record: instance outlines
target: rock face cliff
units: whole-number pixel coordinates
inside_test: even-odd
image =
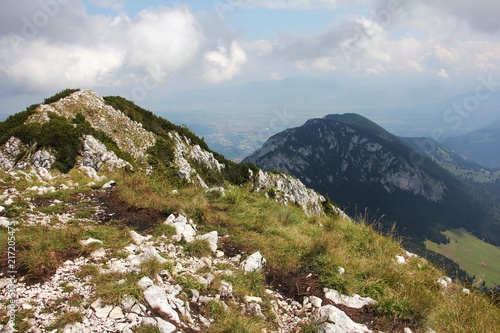
[[[303,174],[304,181],[309,184],[326,181],[334,186],[337,179],[355,179],[361,183],[381,185],[389,193],[393,193],[398,190],[422,197],[433,202],[439,202],[445,197],[447,188],[442,181],[432,178],[416,166],[403,158],[384,144],[380,142],[380,138],[373,138],[349,125],[327,117],[323,119],[312,119],[299,128],[288,130],[269,139],[263,147],[248,157],[246,161],[254,162],[265,170],[278,169],[293,175]]]
[[[472,228],[474,215],[462,207],[462,203],[470,199],[469,207],[477,213],[479,209],[470,203],[477,201],[462,188],[466,187],[440,167],[376,124],[361,116],[353,114],[330,115],[320,119],[311,119],[302,126],[286,130],[273,136],[258,150],[243,161],[254,163],[265,171],[278,170],[299,178],[303,183],[336,202],[351,214],[366,214],[365,207],[368,211],[367,218],[378,219],[383,216],[388,225],[395,221],[402,231],[406,230],[408,235],[420,238],[438,236],[436,225],[467,225]]]

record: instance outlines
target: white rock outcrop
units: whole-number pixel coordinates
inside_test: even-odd
[[[173,226],[176,230],[176,235],[172,237],[178,241],[183,239],[187,242],[192,242],[196,234],[196,230],[193,221],[189,220],[183,215],[178,215],[176,218],[172,213],[164,223]]]
[[[334,303],[344,305],[351,308],[355,308],[359,309],[367,305],[374,304],[377,302],[373,299],[368,297],[361,297],[360,295],[354,294],[353,296],[341,295],[338,291],[331,289],[325,288],[324,291],[326,299],[330,300]]]
[[[370,333],[373,332],[364,325],[356,323],[352,320],[342,311],[332,305],[326,305],[317,310],[312,313],[310,320],[318,326],[318,333]]]
[[[271,173],[260,170],[253,176],[255,189],[257,192],[261,191],[265,191],[269,194],[272,193],[271,198],[285,205],[290,204],[297,204],[302,207],[305,213],[309,215],[320,215],[324,213],[323,203],[326,199],[324,197],[313,190],[305,186],[300,180],[288,175],[281,173]],[[341,217],[348,218],[346,214],[341,210],[335,207],[332,207]]]
[[[15,166],[17,157],[27,146],[22,143],[20,139],[14,137],[10,137],[8,141],[4,145],[0,147],[0,169],[5,170],[11,170]]]
[[[266,259],[259,253],[261,252],[255,252],[242,262],[240,266],[242,268],[244,272],[249,272],[256,271],[260,270],[264,268],[266,264]]]
[[[97,171],[104,169],[108,171],[112,171],[116,169],[127,168],[133,169],[131,165],[127,162],[122,159],[117,157],[115,153],[111,151],[108,151],[104,144],[103,144],[91,135],[86,135],[83,142],[83,146],[81,166],[92,168]]]

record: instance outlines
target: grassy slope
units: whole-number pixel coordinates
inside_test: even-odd
[[[476,282],[480,283],[484,280],[487,286],[492,287],[500,284],[500,248],[482,241],[469,233],[463,229],[452,229],[444,232],[445,236],[450,238],[450,243],[446,244],[437,244],[430,241],[426,241],[426,247],[431,250],[445,256],[458,263],[460,267],[472,275],[476,275]],[[487,267],[483,266],[481,262],[486,263]]]
[[[200,232],[217,229],[223,238],[223,248],[225,252],[236,249],[244,253],[261,252],[268,261],[267,277],[281,278],[306,275],[311,272],[317,279],[319,290],[323,287],[333,288],[348,294],[355,293],[374,298],[380,302],[373,310],[384,320],[391,322],[396,318],[405,321],[419,333],[418,327],[428,325],[438,332],[495,332],[494,327],[500,324],[500,309],[492,305],[488,299],[478,292],[474,292],[468,297],[463,297],[460,285],[455,284],[445,292],[436,284],[436,280],[445,274],[432,265],[419,259],[410,259],[406,265],[395,264],[395,255],[405,253],[397,240],[379,235],[368,225],[330,217],[306,217],[299,207],[284,207],[277,205],[259,193],[253,193],[245,186],[230,187],[224,197],[205,194],[192,187],[181,188],[176,196],[170,195],[172,188],[168,180],[155,177],[144,178],[137,174],[117,177],[121,197],[135,206],[171,211],[185,212],[198,224]],[[338,267],[346,268],[346,275],[338,274]]]
[[[249,185],[236,186],[229,184],[228,179],[240,177],[216,177],[227,189],[225,196],[204,192],[197,188],[181,182],[172,170],[166,168],[147,176],[141,173],[116,173],[110,176],[118,182],[117,189],[122,199],[131,206],[154,209],[159,211],[184,213],[198,224],[200,233],[216,229],[222,237],[221,245],[226,253],[235,252],[245,255],[259,250],[268,261],[265,277],[284,279],[291,277],[312,275],[318,284],[318,291],[323,287],[333,288],[348,294],[355,293],[375,298],[379,303],[373,309],[382,319],[390,322],[396,319],[404,321],[418,332],[418,328],[428,325],[438,332],[496,332],[494,328],[500,326],[500,309],[496,307],[481,293],[475,291],[469,296],[462,295],[460,285],[455,284],[444,292],[436,282],[444,273],[425,261],[412,257],[405,266],[395,263],[395,256],[404,253],[398,240],[382,236],[362,222],[357,223],[332,217],[307,217],[299,207],[277,205],[260,193],[253,193]],[[59,253],[62,245],[76,244],[76,240],[91,236],[103,239],[105,243],[114,244],[112,255],[119,255],[121,244],[113,240],[120,239],[128,243],[126,229],[109,226],[82,226],[77,224],[61,229],[45,227],[46,237],[41,237],[36,229],[21,225],[17,234],[19,242],[26,243],[19,263],[24,265],[28,273],[36,271],[42,265],[52,272],[62,261],[45,261],[54,253]],[[3,173],[0,177],[0,191],[11,187],[27,187]],[[22,221],[26,206],[10,207],[8,217]],[[78,179],[78,172],[73,172],[68,176],[76,183],[86,184],[89,180]],[[0,228],[0,242],[6,244],[8,235],[6,228]],[[164,122],[157,132],[165,132],[171,129],[171,124]],[[144,110],[133,108],[130,112],[137,116],[145,116]],[[253,285],[258,278],[245,280],[240,283]],[[264,293],[264,287],[256,289],[252,294],[259,295]],[[338,267],[345,268],[346,274],[339,274]],[[242,171],[235,166],[236,176]],[[95,280],[95,285],[104,285],[99,280]],[[35,248],[42,248],[45,252],[36,252]],[[75,255],[79,254],[80,248],[75,248]],[[179,191],[177,195],[171,194],[174,189]],[[112,277],[111,282],[116,284],[116,278]],[[247,332],[261,331],[251,329]]]

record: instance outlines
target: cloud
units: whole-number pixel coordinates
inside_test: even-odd
[[[225,46],[219,46],[217,50],[210,51],[204,54],[205,64],[205,68],[203,78],[209,82],[218,83],[229,80],[241,72],[241,68],[247,61],[247,57],[244,51],[237,42],[233,42],[229,48]]]
[[[72,1],[64,5],[52,6],[54,16],[41,7],[27,5],[26,1],[21,0],[18,7],[14,6],[18,20],[17,25],[10,22],[0,23],[0,27],[9,27],[0,37],[0,72],[9,80],[10,84],[28,88],[33,91],[46,91],[61,87],[73,86],[90,87],[129,83],[142,77],[152,70],[169,74],[183,69],[196,61],[204,41],[204,35],[194,15],[185,7],[163,7],[140,11],[134,19],[126,16],[108,17],[87,14],[80,4]],[[44,13],[48,20],[43,25],[32,19],[43,15],[35,13]],[[7,1],[11,6],[13,1]]]
[[[60,89],[66,87],[112,84],[114,71],[121,67],[124,53],[110,47],[102,46],[97,46],[93,49],[76,45],[52,45],[42,41],[37,41],[23,46],[22,52],[17,53],[15,58],[11,55],[5,56],[4,52],[0,53],[1,64],[0,70],[6,74],[13,85],[22,86],[32,91]]]
[[[227,1],[224,3],[220,3],[221,8],[228,7],[226,8],[232,7],[255,8],[282,9],[316,9],[336,7],[340,1],[338,0],[235,0],[231,1]]]
[[[307,70],[330,71],[336,71],[337,67],[336,66],[332,64],[332,59],[328,57],[322,57],[318,58],[307,61],[302,60],[297,62],[297,68],[298,68],[302,70]]]
[[[442,70],[441,68],[437,74],[437,76],[445,79],[449,79],[449,76],[446,70],[442,68]]]
[[[177,8],[173,9],[165,8],[158,10],[144,10],[139,13],[137,19],[125,23],[123,28],[127,37],[126,45],[128,49],[128,56],[127,58],[129,65],[142,68],[149,68],[157,66],[166,71],[174,71],[184,67],[192,61],[196,54],[203,40],[203,33],[195,18],[190,11],[185,8]]]
[[[493,34],[498,34],[500,31],[500,16],[497,14],[500,13],[500,1],[484,0],[467,1],[461,0],[421,0],[422,3],[432,8],[433,6],[440,15],[446,14],[455,16],[457,18],[467,23],[470,29]]]

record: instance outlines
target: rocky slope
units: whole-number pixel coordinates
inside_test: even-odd
[[[235,299],[232,284],[224,280],[235,275],[260,270],[265,266],[265,259],[257,252],[243,260],[241,255],[230,257],[218,249],[218,236],[216,231],[200,235],[193,221],[182,215],[169,215],[163,223],[175,228],[175,234],[170,237],[164,236],[157,238],[150,235],[130,231],[131,242],[123,248],[121,257],[114,258],[101,239],[89,238],[79,240],[84,248],[89,247],[93,249],[88,255],[64,261],[56,271],[35,283],[22,276],[14,283],[18,311],[27,311],[31,313],[26,319],[26,332],[49,332],[51,326],[62,313],[81,313],[79,321],[59,328],[64,332],[131,332],[139,326],[149,324],[158,328],[160,332],[186,332],[205,331],[214,320],[205,317],[198,308],[211,302],[225,306],[226,302],[236,302],[243,312],[263,317],[263,298],[247,295],[240,300]],[[107,182],[93,193],[81,196],[78,200],[89,200],[95,209],[93,216],[84,219],[75,217],[75,212],[59,214],[47,214],[39,211],[41,203],[33,203],[32,198],[39,194],[64,192],[73,190],[77,185],[61,175],[48,179],[48,174],[31,172],[11,171],[9,176],[27,181],[31,186],[22,191],[7,186],[0,197],[4,208],[18,201],[26,201],[28,214],[20,221],[0,216],[1,226],[48,226],[55,228],[79,222],[86,225],[98,224],[103,214],[114,215],[104,201],[95,200],[97,196],[104,197],[113,192],[112,182]],[[340,318],[355,328],[366,327],[350,321],[344,313],[332,307],[321,307],[322,300],[318,298],[306,298],[302,304],[283,296],[278,292],[268,289],[265,298],[271,305],[266,314],[276,316],[277,332],[292,332],[299,323],[308,322],[311,313],[315,313],[313,320],[319,324],[328,323]],[[143,297],[135,298],[127,294],[118,305],[110,305],[95,297],[96,291],[88,276],[78,275],[92,264],[102,274],[113,274],[118,276],[141,271],[143,262],[155,260],[160,264],[170,263],[170,269],[159,270],[152,278],[144,277],[137,281],[137,287],[142,290]],[[181,241],[192,242],[196,239],[208,241],[213,254],[199,258],[186,253],[181,245],[175,243]],[[9,302],[9,293],[5,292],[13,283],[3,271],[0,283],[3,292],[0,301]],[[187,278],[203,288],[216,285],[212,293],[204,293],[179,283]],[[42,204],[47,206],[62,205],[61,201],[56,199]],[[13,332],[7,324],[0,332]]]
[[[241,254],[230,258],[217,248],[218,236],[216,231],[198,235],[194,221],[180,214],[168,216],[164,224],[175,228],[175,236],[159,238],[130,231],[131,242],[123,248],[121,257],[115,259],[100,239],[93,238],[79,239],[83,248],[98,248],[83,256],[76,256],[63,262],[57,270],[45,276],[21,276],[12,281],[4,271],[0,283],[2,291],[15,286],[16,309],[31,313],[19,324],[29,332],[49,332],[63,313],[79,313],[78,321],[58,328],[64,332],[132,332],[140,326],[149,325],[156,327],[160,332],[203,331],[213,323],[213,319],[207,318],[199,310],[199,306],[215,303],[227,307],[226,302],[237,302],[242,312],[261,317],[275,316],[277,332],[290,332],[309,320],[324,326],[333,326],[337,318],[342,318],[343,329],[369,331],[365,325],[355,323],[341,311],[331,306],[321,307],[322,299],[317,297],[305,298],[301,304],[273,290],[266,290],[266,302],[272,305],[263,313],[263,298],[247,295],[238,300],[234,297],[232,284],[219,278],[260,270],[265,266],[265,259],[257,252],[242,260]],[[89,202],[93,212],[92,216],[79,218],[74,204],[57,199],[40,202],[33,199],[44,195],[59,197],[58,193],[72,192],[81,187],[63,174],[53,174],[49,171],[56,159],[54,149],[48,147],[40,148],[35,141],[27,144],[12,135],[0,148],[0,168],[13,183],[26,181],[27,187],[23,190],[8,186],[2,181],[2,213],[15,203],[25,202],[26,210],[18,220],[0,216],[1,225],[9,229],[23,226],[60,228],[72,224],[97,225],[106,215],[111,216],[115,214],[102,199],[113,191],[114,181],[107,182],[106,173],[120,169],[134,170],[134,166],[118,157],[93,135],[82,135],[82,146],[74,170],[88,178],[87,188],[97,188],[91,192],[83,191],[77,200]],[[25,123],[47,123],[55,115],[71,120],[81,113],[90,125],[113,139],[119,148],[134,158],[135,164],[147,171],[151,169],[147,162],[148,149],[155,144],[155,135],[143,128],[142,124],[131,120],[121,112],[106,104],[102,97],[91,91],[78,91],[49,105],[41,104]],[[100,274],[124,274],[141,272],[143,262],[156,261],[160,264],[169,263],[171,267],[139,280],[136,287],[143,291],[139,299],[126,294],[117,305],[108,305],[100,298],[96,298],[96,291],[88,276],[79,275],[86,267],[96,267]],[[273,191],[274,199],[283,204],[298,204],[309,214],[323,214],[323,197],[308,189],[299,180],[280,174],[267,174],[259,170],[255,177],[255,191]],[[173,165],[181,179],[207,189],[207,185],[190,161],[194,161],[206,168],[220,172],[225,166],[214,155],[172,130],[168,135],[172,139],[174,154]],[[192,242],[196,240],[208,240],[213,255],[200,258],[188,255],[177,242]],[[206,294],[178,283],[186,278],[205,288],[213,285],[217,277],[217,283],[212,293]],[[45,212],[41,207],[65,206],[65,211],[57,214]],[[0,301],[9,302],[11,294],[3,292]],[[9,323],[1,328],[1,332],[14,331]]]
[[[425,260],[405,251],[396,243],[351,220],[325,198],[290,176],[275,172],[267,173],[248,165],[236,165],[207,149],[206,145],[183,128],[174,126],[131,104],[115,98],[107,100],[90,91],[76,91],[52,103],[35,106],[2,124],[0,155],[0,237],[10,247],[0,251],[0,302],[7,306],[0,311],[0,332],[162,332],[393,332],[433,332],[417,314],[429,315],[426,307],[437,306],[436,302],[428,303],[428,299],[466,297],[481,305],[485,299],[443,276]],[[485,318],[498,318],[494,309],[481,307]],[[407,290],[426,296],[422,299],[407,300]],[[62,138],[71,139],[74,151],[58,144]],[[53,132],[36,132],[50,125]],[[415,275],[427,276],[414,284]],[[407,307],[392,310],[398,303]],[[417,324],[408,318],[419,318]]]

